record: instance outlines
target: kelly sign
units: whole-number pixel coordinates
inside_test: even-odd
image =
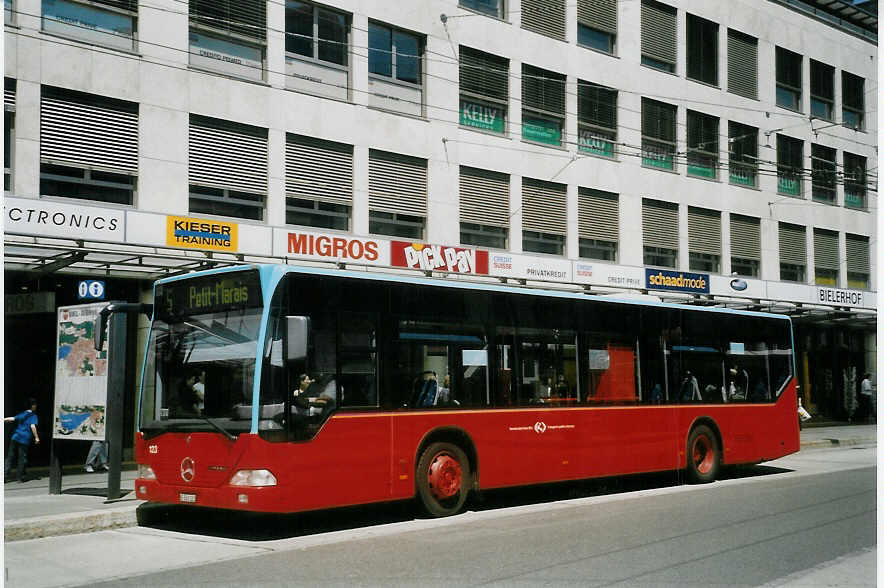
[[[645,272],[646,276],[646,285],[647,289],[683,292],[701,294],[709,294],[709,275],[669,270],[650,269],[646,268]]]
[[[455,247],[398,241],[391,241],[391,264],[395,267],[404,267],[429,271],[429,270],[488,275],[488,251]]]

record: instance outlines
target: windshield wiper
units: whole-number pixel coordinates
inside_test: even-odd
[[[225,429],[211,418],[204,416],[197,417],[209,424],[218,431],[225,435],[228,439],[232,441],[236,441],[237,437],[230,432]]]

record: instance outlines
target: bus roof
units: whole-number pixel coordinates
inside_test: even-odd
[[[479,282],[475,281],[457,280],[369,271],[356,271],[343,269],[281,264],[244,264],[204,270],[159,279],[154,284],[164,284],[202,276],[255,269],[264,274],[276,272],[329,276],[440,287],[445,287],[494,292],[505,292],[523,295],[552,297],[579,300],[588,300],[636,306],[657,307],[704,312],[713,312],[765,318],[772,318],[791,321],[791,317],[782,314],[715,307],[705,307],[634,298],[624,295],[621,299],[615,292],[603,296],[588,296],[584,293],[561,290]]]

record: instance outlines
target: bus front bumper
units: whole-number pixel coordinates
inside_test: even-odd
[[[261,487],[224,485],[216,487],[200,487],[164,484],[153,479],[135,478],[135,498],[151,502],[170,504],[181,504],[214,508],[269,512],[284,512],[282,496],[282,489],[278,486],[269,486]]]

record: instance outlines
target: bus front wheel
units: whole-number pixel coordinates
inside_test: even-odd
[[[690,480],[695,483],[707,483],[715,480],[719,471],[721,454],[717,438],[713,431],[706,425],[697,425],[690,433],[687,445],[687,470]]]
[[[468,459],[462,449],[456,445],[444,442],[436,442],[428,446],[421,455],[417,468],[416,477],[419,497],[425,510],[430,516],[437,517],[449,516],[457,513],[463,508],[471,483],[471,473]]]

